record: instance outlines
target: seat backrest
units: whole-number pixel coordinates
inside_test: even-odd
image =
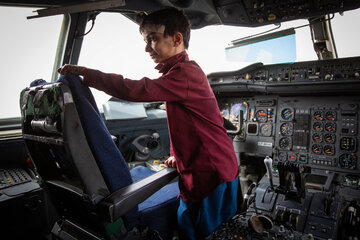
[[[38,82],[36,86],[24,89],[21,94],[20,102],[22,113],[23,136],[29,153],[37,168],[40,175],[51,188],[56,188],[56,192],[62,192],[57,197],[62,198],[59,205],[60,210],[66,206],[66,212],[71,208],[80,215],[95,206],[99,201],[113,192],[132,183],[130,172],[122,155],[113,140],[105,125],[89,88],[82,84],[81,78],[71,75],[61,76],[57,83],[47,84]],[[131,220],[138,210],[135,209],[129,213]],[[78,206],[72,201],[82,201],[83,208]]]
[[[57,81],[68,85],[71,90],[72,94],[86,138],[91,149],[104,177],[110,192],[113,192],[132,183],[130,172],[126,163],[121,153],[112,138],[100,114],[90,89],[82,84],[80,77],[72,75],[63,76]]]

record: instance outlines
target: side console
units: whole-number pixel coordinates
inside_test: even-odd
[[[16,239],[35,238],[50,231],[49,224],[51,220],[49,216],[48,199],[43,188],[41,187],[39,179],[33,170],[28,164],[32,164],[26,160],[28,158],[25,152],[24,140],[18,136],[13,138],[3,139],[0,142],[0,150],[1,154],[0,165],[0,211],[2,216],[0,220],[1,234],[1,239]]]

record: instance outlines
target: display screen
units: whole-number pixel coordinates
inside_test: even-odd
[[[307,174],[309,175],[306,175],[305,180],[306,183],[310,183],[314,184],[323,185],[326,183],[327,177],[327,176],[311,174]]]

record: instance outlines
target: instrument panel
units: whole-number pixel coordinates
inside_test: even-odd
[[[245,214],[240,214],[213,234],[213,239],[236,239],[223,236],[240,236],[244,238],[279,239],[347,239],[360,236],[357,227],[360,222],[351,216],[358,215],[351,209],[360,209],[360,170],[359,123],[360,107],[359,82],[360,57],[321,61],[303,62],[288,64],[264,65],[258,63],[233,72],[221,72],[208,75],[209,82],[217,98],[220,110],[224,118],[225,128],[232,130],[227,132],[233,140],[234,149],[240,164],[240,183],[245,204],[243,208]],[[266,223],[271,223],[268,229],[257,232],[255,226],[267,227],[251,219],[267,219]],[[266,175],[264,173],[262,166],[266,166]]]
[[[223,97],[218,99],[220,110],[224,118],[233,124],[233,127],[239,128],[239,110],[243,111],[242,132],[234,137],[234,147],[237,152],[262,156],[271,155],[275,163],[287,161],[296,162],[314,168],[345,172],[352,172],[359,171],[360,167],[359,157],[360,153],[358,144],[359,138],[360,95],[308,96],[297,96],[292,97],[276,95],[256,95],[251,97]]]
[[[225,113],[227,109],[233,109],[233,116],[224,114],[224,118],[231,122],[238,128],[237,123],[242,122],[241,131],[238,135],[232,135],[234,148],[242,165],[254,156],[262,159],[266,156],[272,157],[273,163],[271,171],[273,176],[271,181],[265,176],[256,184],[256,188],[250,197],[247,214],[237,216],[220,230],[215,232],[212,239],[219,239],[226,234],[242,236],[249,239],[253,237],[251,216],[268,218],[272,227],[259,235],[259,239],[285,239],[290,233],[293,239],[336,239],[343,239],[347,236],[356,236],[355,227],[344,230],[346,226],[356,226],[359,221],[347,221],[352,208],[359,208],[360,172],[359,125],[360,103],[360,96],[356,94],[352,95],[289,96],[273,95],[256,95],[246,97],[222,97],[218,99],[220,110]],[[236,115],[238,107],[233,106],[241,106],[243,121],[238,121],[240,115]],[[291,232],[282,231],[281,226],[290,226]],[[237,230],[234,234],[228,225],[235,224]],[[246,184],[240,181],[246,190]],[[275,188],[272,187],[273,180]]]

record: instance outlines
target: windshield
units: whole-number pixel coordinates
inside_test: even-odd
[[[0,52],[1,76],[3,80],[0,97],[0,118],[20,117],[20,113],[18,100],[20,91],[32,81],[41,78],[50,81],[53,67],[62,19],[62,16],[56,16],[29,20],[25,18],[32,14],[33,8],[22,8],[0,7],[0,28],[2,32],[0,43]],[[155,65],[145,51],[145,43],[139,32],[137,24],[118,13],[101,13],[97,17],[93,30],[85,36],[78,64],[107,72],[120,73],[129,78],[139,79],[145,76],[152,78],[158,77],[159,73],[154,69]],[[226,60],[225,49],[232,40],[263,32],[276,27],[272,25],[256,28],[225,26],[208,26],[202,29],[192,30],[190,44],[188,51],[190,59],[195,60],[202,68],[206,74],[219,71],[226,71],[237,70],[251,64],[251,62],[233,62]],[[342,16],[338,13],[331,21],[336,46],[339,57],[360,56],[360,34],[355,26],[360,16],[360,9],[346,12]],[[309,27],[296,28],[296,61],[318,60],[313,48]],[[284,23],[276,31],[308,24],[308,20],[299,20]],[[92,89],[99,107],[109,99],[108,95]]]
[[[138,30],[138,25],[137,25],[122,15],[114,13],[101,13],[97,17],[94,29],[85,37],[78,65],[82,65],[101,70],[105,72],[119,73],[128,78],[139,79],[145,76],[152,78],[159,76],[158,72],[154,69],[155,65],[145,51],[145,44]],[[228,26],[210,26],[200,29],[192,30],[188,52],[190,59],[195,60],[202,68],[206,74],[219,71],[227,71],[238,70],[252,63],[250,62],[235,62],[226,60],[225,49],[234,40],[267,31],[271,29],[277,28],[276,31],[287,29],[292,27],[296,28],[296,61],[306,61],[317,60],[317,56],[314,50],[309,27],[307,20],[298,20],[284,23],[279,27],[272,25],[255,28]],[[331,21],[334,35],[339,57],[360,56],[360,48],[359,43],[360,37],[358,33],[353,33],[347,26],[360,17],[360,10],[353,10],[355,11],[345,12],[343,16],[337,13]],[[103,93],[96,90],[92,90],[100,108],[110,97]]]
[[[342,17],[340,14],[336,14],[334,19],[331,21],[333,33],[337,50],[338,56],[340,58],[349,57],[360,56],[360,33],[358,30],[359,27],[357,25],[360,19],[360,9],[344,12]]]
[[[26,17],[32,14],[33,9],[29,8],[0,7],[0,29],[1,33],[0,44],[0,60],[2,84],[0,96],[0,118],[5,118],[20,117],[19,97],[22,89],[29,85],[31,81],[41,78],[50,82],[52,73],[62,19],[62,16],[57,16],[40,19],[27,20]]]
[[[139,79],[145,76],[152,78],[158,77],[159,73],[154,69],[155,65],[149,56],[145,51],[145,43],[140,34],[138,29],[138,25],[121,15],[114,13],[102,13],[97,16],[95,25],[93,29],[84,39],[79,61],[79,65],[97,69],[105,72],[118,73],[132,79]],[[202,68],[206,74],[218,71],[228,71],[240,69],[250,64],[249,62],[232,62],[227,60],[225,54],[225,49],[232,40],[272,29],[275,26],[266,26],[258,28],[252,28],[229,26],[210,26],[191,31],[190,45],[188,50],[189,58],[196,61]],[[316,60],[317,57],[313,49],[309,27],[303,27],[296,30],[297,54],[297,61]],[[92,88],[99,107],[111,97]],[[281,29],[307,24],[307,20],[300,20],[282,24]]]

